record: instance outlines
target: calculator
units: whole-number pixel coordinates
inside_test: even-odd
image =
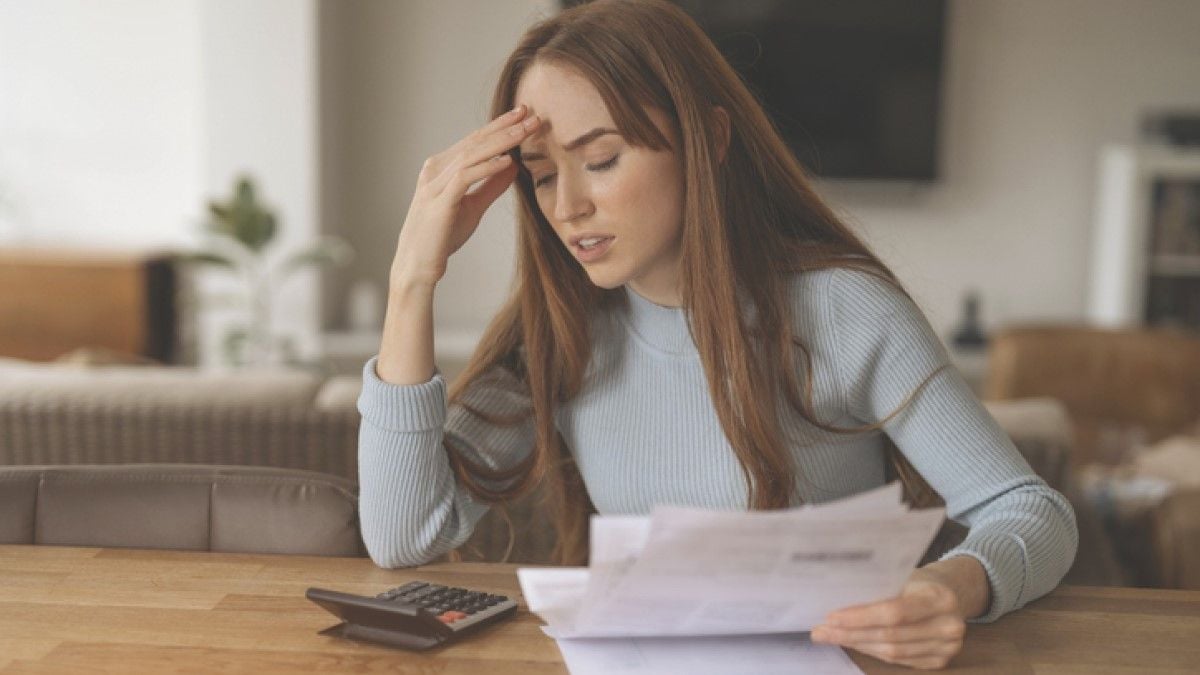
[[[519,605],[505,596],[418,581],[414,581],[371,597],[355,595],[319,588],[308,588],[306,598],[344,621],[318,633],[412,650],[424,650],[453,641],[513,615]]]

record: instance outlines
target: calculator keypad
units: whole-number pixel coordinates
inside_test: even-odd
[[[453,623],[469,616],[486,610],[507,600],[507,596],[499,596],[477,591],[415,581],[377,595],[378,599],[414,604],[424,608],[445,623]]]

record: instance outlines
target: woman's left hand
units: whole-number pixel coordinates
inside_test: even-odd
[[[959,600],[954,590],[937,575],[923,569],[916,569],[898,596],[887,600],[842,609],[827,616],[824,624],[814,628],[811,634],[813,642],[835,644],[865,653],[887,662],[925,669],[944,668],[962,648],[966,627]]]

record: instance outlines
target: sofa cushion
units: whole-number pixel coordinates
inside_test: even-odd
[[[139,547],[152,543],[154,548],[201,550],[209,550],[208,485],[171,471],[126,471],[120,465],[88,469],[54,470],[43,472],[37,502],[35,544],[122,547]]]
[[[10,473],[0,473],[0,544],[34,544],[35,502],[40,476],[34,473]]]
[[[154,548],[319,555],[361,555],[363,551],[357,528],[357,502],[353,481],[321,473],[263,467],[214,466],[171,464],[0,467],[0,543],[46,544]]]
[[[319,410],[357,410],[357,401],[361,393],[363,385],[362,377],[357,375],[331,377],[321,386],[315,398],[314,407]]]
[[[305,475],[291,474],[229,476],[213,485],[211,533],[211,550],[234,552],[284,553],[319,555],[358,553],[360,549],[357,521],[356,497],[349,481],[314,480],[315,474]]]
[[[180,367],[119,366],[86,367],[58,364],[34,364],[23,362],[0,364],[0,398],[33,402],[58,402],[69,405],[110,404],[114,401],[127,401],[136,405],[153,405],[157,407],[237,406],[310,406],[321,383],[321,377],[307,371],[292,369],[267,369],[222,372]]]

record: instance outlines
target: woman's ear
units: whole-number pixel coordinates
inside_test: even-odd
[[[731,125],[730,118],[726,110],[719,106],[714,106],[713,111],[716,122],[716,132],[718,156],[718,163],[723,163],[725,159],[731,139]]]

